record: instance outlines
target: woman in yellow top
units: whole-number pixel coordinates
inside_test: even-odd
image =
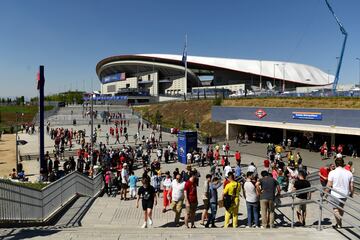
[[[223,192],[223,196],[226,195],[233,196],[233,200],[231,206],[227,209],[226,210],[225,215],[225,219],[224,228],[227,228],[229,224],[231,214],[233,218],[232,224],[233,222],[233,227],[235,228],[237,227],[238,219],[239,198],[241,188],[241,184],[235,181],[233,172],[229,172],[228,175],[228,179],[229,181],[224,188]]]

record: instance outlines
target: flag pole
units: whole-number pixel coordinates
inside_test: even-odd
[[[185,34],[185,51],[184,49],[185,53],[183,54],[186,54],[185,57],[185,89],[184,93],[186,97],[187,92],[187,34]]]

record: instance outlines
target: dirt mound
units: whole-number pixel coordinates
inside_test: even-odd
[[[15,138],[15,134],[4,134],[6,135],[2,135],[2,137],[0,141],[0,177],[8,177],[9,173],[11,172],[13,168],[15,168],[16,163],[15,158],[16,160],[15,152],[16,154]]]

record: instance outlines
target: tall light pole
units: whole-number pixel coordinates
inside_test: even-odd
[[[277,66],[279,66],[279,64],[274,64],[274,73],[273,71],[274,75],[274,81],[273,79],[274,83],[273,81],[274,88],[275,86],[275,81],[276,77],[275,73],[276,75],[275,68]]]
[[[356,58],[356,59],[359,63],[359,74],[358,72],[359,76],[358,75],[359,78],[359,88],[360,86],[360,58]]]
[[[281,64],[283,65],[283,82],[282,91],[285,92],[285,63]]]
[[[90,155],[91,162],[91,166],[93,166],[93,150],[94,142],[93,135],[94,121],[94,117],[93,102],[94,94],[92,91],[91,96],[91,134],[90,132],[91,136],[91,152],[90,150],[91,157]]]
[[[259,70],[260,74],[259,73],[260,77],[260,85],[259,83],[260,90],[261,92],[262,86],[262,60],[260,60],[260,72]]]

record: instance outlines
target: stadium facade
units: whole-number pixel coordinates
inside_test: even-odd
[[[235,59],[193,56],[187,56],[187,76],[185,79],[185,67],[181,55],[157,54],[138,54],[134,55],[122,55],[109,57],[102,60],[96,65],[96,72],[101,83],[101,89],[103,94],[115,96],[132,92],[149,96],[170,95],[177,95],[191,92],[195,88],[213,87],[224,88],[232,86],[230,90],[235,91],[234,86],[236,86],[241,90],[247,89],[257,91],[277,91],[282,92],[292,90],[301,87],[331,87],[334,80],[334,76],[330,75],[315,67],[303,64],[287,62],[256,60]]]

